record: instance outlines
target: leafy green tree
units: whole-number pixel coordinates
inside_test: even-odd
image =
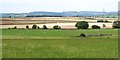
[[[53,29],[61,29],[61,27],[57,25],[53,26]]]
[[[17,26],[16,26],[14,27],[13,28],[13,29],[17,29]]]
[[[37,29],[37,25],[34,24],[32,27],[32,29]]]
[[[106,23],[110,21],[106,20],[103,22],[107,22]]]
[[[97,22],[104,22],[104,20],[97,20]]]
[[[76,27],[79,29],[88,29],[89,25],[88,22],[84,21],[78,21],[75,26]]]
[[[29,26],[27,24],[26,28],[29,29]]]
[[[45,24],[44,26],[43,24],[43,29],[48,29]]]
[[[111,27],[116,28],[120,28],[120,21],[114,21],[113,26]]]
[[[107,27],[105,26],[107,25],[103,24],[103,28]]]
[[[94,25],[93,24],[92,29],[100,29],[100,26]]]
[[[39,25],[37,28],[38,29],[40,29]]]
[[[86,37],[86,36],[83,32],[82,34],[81,32],[80,37]]]

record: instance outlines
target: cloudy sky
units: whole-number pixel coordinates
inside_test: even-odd
[[[46,11],[55,12],[70,11],[103,11],[104,8],[106,12],[107,11],[117,11],[118,9],[118,1],[120,1],[120,0],[0,0],[0,14],[1,12],[8,13],[21,13],[35,11]]]

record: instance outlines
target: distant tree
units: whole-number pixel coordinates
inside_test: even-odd
[[[117,18],[114,16],[112,16],[112,18]]]
[[[106,23],[110,21],[106,20],[103,22],[107,22]]]
[[[32,27],[32,29],[37,29],[37,25],[34,24]]]
[[[105,22],[102,20],[97,20],[97,22]]]
[[[12,16],[9,16],[9,18],[12,18]]]
[[[38,29],[40,29],[39,25],[37,28]]]
[[[120,21],[114,21],[113,26],[111,27],[116,28],[120,28]]]
[[[16,26],[14,27],[13,28],[13,29],[17,29],[17,26]]]
[[[26,28],[29,29],[29,26],[27,24]]]
[[[7,29],[12,29],[10,27]]]
[[[53,26],[53,29],[61,29],[61,27],[57,25]]]
[[[83,32],[82,34],[81,32],[80,37],[86,37],[86,36]]]
[[[100,26],[94,25],[93,24],[92,29],[100,29]]]
[[[108,15],[106,18],[110,18]]]
[[[45,24],[44,26],[43,24],[43,29],[48,29]]]
[[[105,26],[107,25],[103,24],[103,28],[107,27]]]
[[[88,22],[84,21],[78,21],[75,26],[76,27],[79,29],[88,29],[89,25]]]

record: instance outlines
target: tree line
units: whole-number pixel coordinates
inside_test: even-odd
[[[76,28],[77,26],[77,29],[88,29],[89,25],[88,22],[84,21],[78,21],[75,25]],[[42,25],[44,26],[41,28],[35,24],[32,26],[32,29],[48,29],[46,25]],[[115,28],[120,28],[120,21],[114,21],[112,27]],[[97,25],[92,25],[92,29],[101,29],[101,27]],[[52,27],[54,28],[52,29],[61,29],[61,27],[57,25],[56,25]],[[27,25],[26,24],[26,29],[30,29],[31,28]],[[17,26],[16,26],[11,29],[17,29]],[[103,24],[103,28],[107,27],[105,26],[107,25]],[[8,29],[10,29],[9,27]]]

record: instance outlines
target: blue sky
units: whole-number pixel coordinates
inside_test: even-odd
[[[118,9],[118,1],[120,0],[0,0],[0,13],[22,13],[34,11],[46,11],[55,12],[70,11],[103,11],[104,8],[106,12],[107,11],[117,11]]]

